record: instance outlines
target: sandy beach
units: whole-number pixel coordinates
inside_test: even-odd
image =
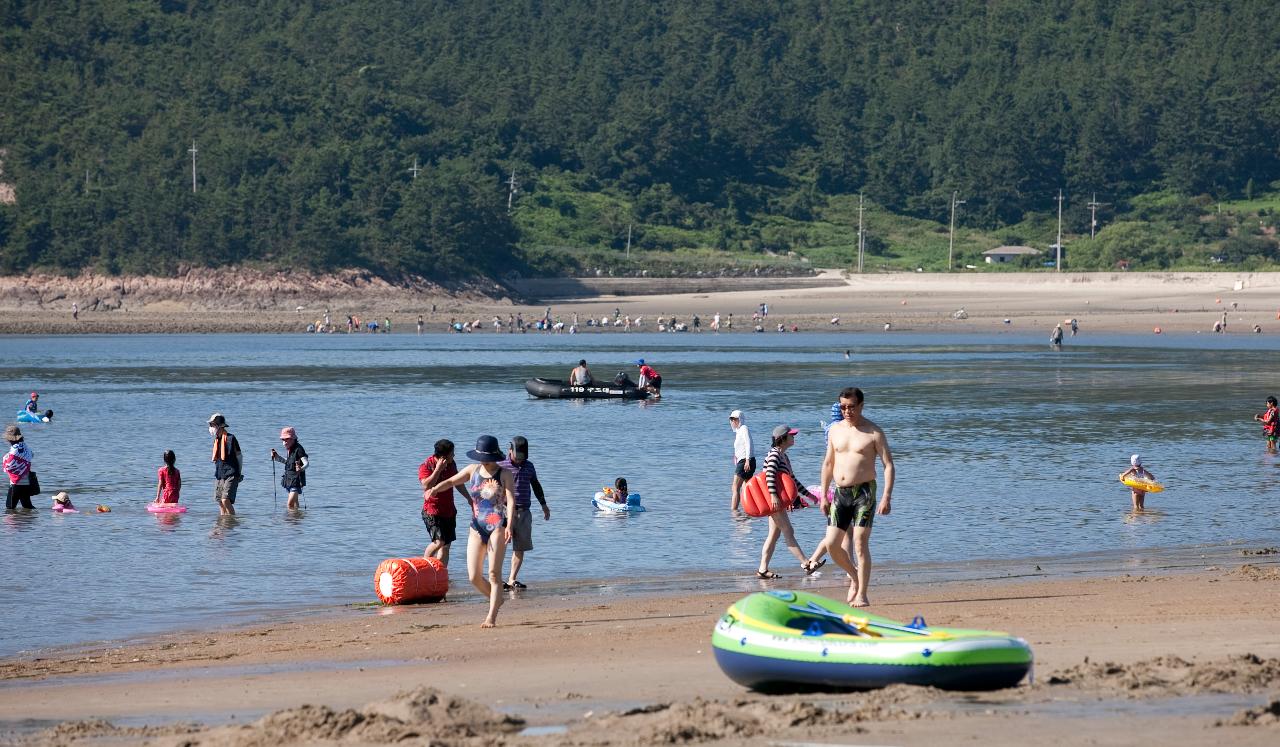
[[[446,744],[486,745],[797,744],[1077,744],[1272,745],[1280,734],[1280,548],[1240,545],[1188,563],[1055,569],[1052,561],[1012,562],[1004,573],[969,580],[913,581],[910,568],[873,580],[872,611],[899,620],[922,614],[932,625],[1004,630],[1029,640],[1036,655],[1035,682],[995,693],[971,694],[898,686],[870,693],[766,696],[746,691],[720,673],[710,650],[711,628],[741,588],[714,577],[684,583],[687,590],[618,591],[607,584],[553,583],[509,599],[494,631],[478,628],[484,609],[455,564],[450,602],[390,608],[370,604],[260,616],[267,623],[186,631],[141,640],[80,646],[0,659],[0,744],[119,745]],[[1229,335],[1280,332],[1280,278],[1267,275],[895,275],[846,277],[838,285],[564,298],[522,304],[433,291],[382,298],[376,291],[342,305],[341,294],[319,301],[295,297],[268,307],[213,310],[170,299],[70,315],[70,298],[11,307],[3,316],[0,333],[297,332],[328,302],[332,317],[393,318],[395,334],[412,333],[418,312],[437,333],[451,319],[541,315],[548,304],[556,316],[646,316],[700,316],[705,330],[714,313],[734,313],[734,333],[747,332],[757,303],[770,304],[769,321],[808,330],[935,332],[1047,331],[1065,318],[1078,318],[1082,333],[1208,333],[1226,312]],[[841,599],[845,584],[830,568],[812,580],[795,574],[762,588],[803,588]]]
[[[1030,741],[1071,744],[1275,745],[1280,727],[1280,548],[1239,547],[1189,566],[1090,577],[1027,566],[1025,574],[1008,578],[882,585],[873,598],[873,610],[899,619],[922,613],[931,624],[1007,630],[1028,640],[1035,651],[1034,683],[983,695],[899,686],[869,693],[766,696],[745,691],[720,673],[710,651],[710,632],[715,620],[740,593],[644,594],[618,596],[598,589],[536,593],[506,603],[497,629],[479,629],[482,610],[471,589],[455,589],[456,602],[395,608],[356,606],[249,627],[177,634],[126,644],[92,646],[0,661],[0,716],[13,743],[30,744],[264,745],[269,744],[528,744],[627,745],[677,743],[774,744],[1025,744]],[[804,586],[838,598],[844,585],[831,573]]]
[[[208,332],[299,332],[328,313],[343,332],[348,313],[367,321],[391,319],[393,333],[414,333],[417,315],[422,314],[427,331],[444,332],[451,321],[481,321],[481,333],[492,334],[491,320],[521,314],[526,320],[541,317],[547,307],[567,325],[577,313],[581,333],[600,331],[585,325],[586,317],[612,317],[615,309],[628,316],[645,318],[645,331],[654,331],[657,318],[674,316],[689,324],[697,314],[706,332],[715,313],[734,316],[733,332],[753,332],[752,314],[762,302],[770,305],[765,331],[775,332],[777,323],[804,331],[882,331],[887,322],[893,330],[943,332],[1047,331],[1065,319],[1077,318],[1082,333],[1208,333],[1227,313],[1227,334],[1253,334],[1257,324],[1265,335],[1280,332],[1280,275],[1269,273],[1030,273],[852,275],[829,269],[814,279],[770,279],[769,288],[733,289],[743,283],[731,278],[708,279],[690,286],[699,290],[645,294],[646,285],[601,282],[591,287],[595,295],[514,300],[505,296],[486,298],[471,291],[456,294],[436,286],[393,288],[383,283],[292,283],[283,291],[277,283],[241,284],[236,295],[211,295],[206,287],[196,294],[179,283],[129,293],[128,284],[83,290],[71,280],[44,279],[40,293],[0,292],[0,333],[23,334]],[[70,313],[77,294],[91,296],[97,305],[82,304],[78,320]],[[647,288],[660,289],[672,285],[653,281]],[[953,318],[963,308],[968,318]]]

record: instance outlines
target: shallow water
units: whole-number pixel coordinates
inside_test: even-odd
[[[855,383],[867,392],[866,415],[886,429],[899,471],[892,516],[878,517],[872,545],[878,564],[927,563],[1058,556],[1248,540],[1274,543],[1280,533],[1275,500],[1280,461],[1266,453],[1252,414],[1261,411],[1280,338],[1234,336],[1078,338],[1054,354],[1039,335],[703,335],[249,335],[0,337],[0,389],[17,410],[33,388],[57,415],[51,425],[24,426],[45,492],[33,513],[6,513],[0,526],[0,560],[9,571],[0,596],[19,621],[0,636],[0,654],[66,643],[121,638],[196,624],[250,619],[285,609],[374,600],[371,573],[384,557],[420,554],[426,542],[415,470],[438,437],[452,438],[463,455],[478,434],[526,435],[553,512],[550,523],[535,518],[535,544],[520,578],[533,586],[576,579],[628,579],[755,569],[765,523],[728,517],[732,440],[726,413],[743,408],[762,460],[768,430],[784,421],[801,429],[791,456],[802,480],[816,483],[824,443],[819,425],[840,387]],[[660,403],[533,400],[521,384],[533,375],[562,377],[583,356],[599,378],[625,368],[641,355],[663,372],[667,394]],[[247,464],[234,520],[220,520],[213,500],[206,417],[223,411],[245,450]],[[302,515],[286,516],[267,455],[284,424],[294,425],[313,460]],[[184,479],[185,516],[155,516],[145,512],[165,448],[175,449]],[[1147,499],[1149,515],[1128,515],[1128,492],[1115,479],[1135,450],[1169,489]],[[644,497],[647,514],[595,516],[589,497],[620,474]],[[107,503],[109,514],[52,515],[48,495],[67,489],[80,509]],[[806,552],[822,535],[822,517],[811,509],[793,517]],[[463,588],[464,540],[454,547],[454,587]],[[789,573],[795,563],[781,547],[772,565]]]

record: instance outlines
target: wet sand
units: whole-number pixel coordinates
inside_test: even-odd
[[[27,743],[270,744],[362,743],[512,744],[620,745],[674,743],[776,744],[780,741],[876,744],[1173,744],[1264,745],[1280,739],[1280,550],[1257,545],[1231,549],[1189,565],[1134,562],[1134,572],[1093,576],[1079,562],[1048,578],[1028,566],[1025,577],[886,584],[873,589],[873,611],[903,620],[920,613],[933,625],[1004,629],[1029,640],[1036,654],[1035,683],[995,693],[966,694],[900,686],[872,693],[765,696],[747,692],[720,673],[710,651],[713,622],[741,592],[618,595],[587,586],[527,592],[505,604],[496,630],[479,629],[484,610],[473,591],[455,584],[452,602],[396,608],[355,606],[319,615],[283,615],[268,625],[172,635],[136,643],[90,647],[0,661],[0,734],[19,725]],[[840,598],[842,580],[825,568],[826,576],[805,581],[798,572],[771,587],[788,589],[788,583]]]
[[[644,331],[654,331],[656,318],[675,316],[688,324],[698,314],[706,332],[715,313],[734,315],[733,332],[753,332],[752,315],[760,303],[769,303],[770,315],[763,325],[771,333],[779,323],[805,331],[882,331],[887,322],[893,330],[939,332],[1048,331],[1057,323],[1076,317],[1084,336],[1092,332],[1154,333],[1211,333],[1214,322],[1228,314],[1227,334],[1251,334],[1257,324],[1265,335],[1280,332],[1280,273],[1041,273],[849,275],[838,271],[823,271],[824,278],[844,281],[832,287],[796,287],[796,282],[777,278],[775,288],[647,295],[604,295],[582,298],[528,300],[520,304],[505,298],[487,301],[473,293],[453,296],[440,289],[424,290],[364,288],[358,296],[335,291],[321,299],[309,297],[305,289],[294,289],[288,297],[238,298],[242,306],[210,308],[207,300],[185,302],[182,296],[135,302],[110,310],[81,311],[78,319],[71,319],[71,296],[15,306],[0,316],[0,333],[23,334],[203,332],[302,332],[328,308],[332,322],[344,333],[346,316],[353,313],[365,321],[391,319],[393,334],[414,333],[417,314],[423,314],[427,332],[445,332],[450,321],[481,321],[480,333],[492,334],[495,314],[504,322],[519,312],[527,320],[542,316],[547,306],[568,325],[577,313],[580,333],[601,331],[585,325],[587,316],[612,318],[615,308],[625,315],[644,317]],[[732,283],[720,282],[712,287],[732,289]],[[969,318],[952,318],[963,307]]]

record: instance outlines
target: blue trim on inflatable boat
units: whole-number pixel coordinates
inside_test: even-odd
[[[1029,671],[1030,663],[936,666],[919,665],[862,664],[794,661],[735,652],[713,647],[717,662],[726,675],[739,684],[759,691],[790,691],[808,689],[840,689],[861,690],[878,688],[900,683],[958,690],[992,690],[1015,686]]]

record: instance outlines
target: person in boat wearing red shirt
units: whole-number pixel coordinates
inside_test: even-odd
[[[441,439],[434,445],[434,454],[421,463],[418,473],[419,481],[424,491],[422,518],[431,538],[431,542],[424,551],[423,558],[436,557],[447,567],[451,545],[456,539],[456,519],[457,513],[452,491],[437,493],[430,492],[432,487],[455,476],[458,471],[454,458],[455,444],[447,439]],[[459,485],[456,489],[470,505],[472,499],[465,485]]]
[[[650,366],[646,364],[644,359],[637,359],[636,364],[640,370],[640,379],[638,385],[641,389],[645,389],[653,398],[661,398],[661,393],[662,377],[657,371]]]

